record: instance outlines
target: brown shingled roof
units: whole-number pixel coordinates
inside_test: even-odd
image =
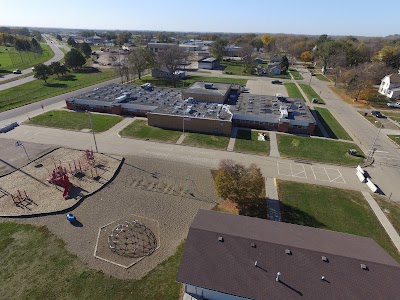
[[[396,73],[397,74],[391,74],[390,77],[390,82],[393,83],[399,83],[400,85],[400,74]]]
[[[400,266],[378,245],[372,239],[308,227],[259,219],[200,210],[190,228],[183,256],[176,281],[225,293],[252,299],[397,299],[400,294]],[[275,281],[277,272],[281,273],[280,282]],[[361,264],[366,265],[368,270],[361,269]],[[219,237],[223,237],[223,242],[219,241]],[[324,255],[328,261],[322,260]],[[326,280],[321,280],[323,275]]]

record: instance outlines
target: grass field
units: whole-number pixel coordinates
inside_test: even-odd
[[[289,71],[295,80],[300,80],[304,79],[303,77],[298,70],[294,69],[289,69]]]
[[[316,73],[315,76],[316,78],[322,81],[330,82],[330,81],[327,77],[322,74],[318,73]]]
[[[299,89],[297,87],[295,83],[284,83],[284,85],[287,91],[290,98],[299,98],[305,100]]]
[[[313,98],[317,98],[319,103],[321,104],[325,104],[324,100],[316,93],[312,87],[306,84],[299,84],[301,88],[306,95],[309,101],[311,102]]]
[[[48,80],[46,85],[43,80],[35,80],[15,87],[0,91],[0,112],[4,111],[25,105],[62,94],[101,82],[115,78],[115,72],[111,70],[104,71],[93,73],[71,73],[65,76],[58,78],[53,74]]]
[[[396,144],[400,146],[400,135],[388,135],[389,138],[393,140]]]
[[[283,181],[279,180],[278,185],[279,197],[281,204],[282,221],[290,223],[330,230],[372,238],[390,254],[394,258],[400,262],[400,255],[390,240],[384,229],[381,225],[361,193],[357,191],[347,190],[308,184]]]
[[[351,138],[341,125],[340,125],[328,109],[324,108],[316,107],[314,108],[321,122],[328,133],[332,138],[337,139],[352,140]]]
[[[41,126],[51,127],[65,129],[74,130],[91,129],[90,120],[89,114],[82,112],[56,111],[50,111],[32,118],[28,122],[28,124],[33,124]],[[114,116],[92,113],[93,128],[95,132],[103,132],[109,129],[121,121],[123,118],[118,116]]]
[[[10,73],[15,69],[25,69],[48,60],[55,55],[49,46],[45,43],[40,43],[43,51],[39,53],[30,52],[22,51],[17,51],[12,47],[0,46],[0,75]]]
[[[170,130],[149,126],[148,127],[147,121],[143,120],[136,120],[128,126],[123,129],[119,134],[124,137],[129,137],[159,141],[174,143],[176,142],[182,133],[182,132],[178,131]]]
[[[388,218],[393,226],[400,235],[400,204],[395,202],[391,202],[386,200],[381,196],[374,194],[373,196],[382,210]]]
[[[278,142],[278,148],[281,155],[290,158],[307,160],[328,163],[344,165],[355,166],[363,162],[363,157],[357,157],[347,154],[348,149],[356,149],[361,156],[363,153],[357,145],[352,143],[336,141],[324,139],[304,137],[289,135],[277,134]]]
[[[185,132],[185,139],[183,140],[183,144],[186,145],[198,147],[210,148],[219,149],[225,150],[227,148],[229,141],[229,137],[221,136],[210,135],[206,134],[196,133]]]
[[[266,135],[266,141],[258,141],[258,132],[253,130],[238,130],[236,138],[234,150],[240,152],[264,155],[268,155],[270,150],[270,144],[267,132]]]
[[[196,76],[188,76],[188,78],[184,80],[181,80],[178,82],[176,87],[179,88],[187,87],[193,83],[197,81],[211,82],[218,83],[226,83],[239,84],[245,86],[247,82],[247,79],[228,78],[218,77]],[[137,79],[132,84],[136,85],[140,85],[147,82],[157,87],[173,87],[171,80],[162,78],[155,78],[149,75],[148,76],[144,76],[141,80]]]
[[[234,61],[224,61],[219,64],[224,67],[225,67],[224,72],[224,73],[228,74],[237,75],[251,75],[244,72],[244,68],[242,62]]]
[[[99,300],[106,299],[178,299],[181,285],[176,282],[176,276],[183,250],[183,245],[179,246],[175,253],[140,280],[121,280],[105,275],[101,272],[88,268],[73,255],[68,252],[63,241],[50,233],[47,228],[13,223],[0,223],[0,279],[2,288],[1,299],[30,299],[95,299]]]

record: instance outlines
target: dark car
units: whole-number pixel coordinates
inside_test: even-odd
[[[384,114],[383,116],[380,111],[372,111],[371,114],[376,117],[379,118],[384,118]]]
[[[282,82],[278,80],[272,80],[271,83],[274,84],[282,84]]]

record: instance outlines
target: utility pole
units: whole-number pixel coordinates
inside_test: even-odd
[[[92,132],[95,145],[96,151],[98,154],[98,149],[96,140],[95,135],[95,133],[93,128],[92,115],[90,111],[86,111],[89,115],[90,120],[90,124]]]

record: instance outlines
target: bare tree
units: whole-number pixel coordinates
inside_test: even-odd
[[[141,79],[141,77],[144,71],[149,68],[153,67],[155,64],[155,55],[150,49],[146,48],[141,48],[141,47],[132,51],[129,57],[129,64],[131,68],[135,70],[135,74],[137,74],[139,79]]]
[[[242,44],[243,45],[240,45],[241,49],[240,51],[240,55],[242,59],[244,70],[245,73],[253,73],[255,66],[254,57],[253,52],[254,54],[254,48],[249,44]]]
[[[172,46],[168,47],[158,53],[158,65],[161,67],[165,67],[171,75],[171,80],[175,88],[179,78],[176,73],[180,68],[181,65],[186,61],[188,57],[188,53],[181,48],[177,44]]]

